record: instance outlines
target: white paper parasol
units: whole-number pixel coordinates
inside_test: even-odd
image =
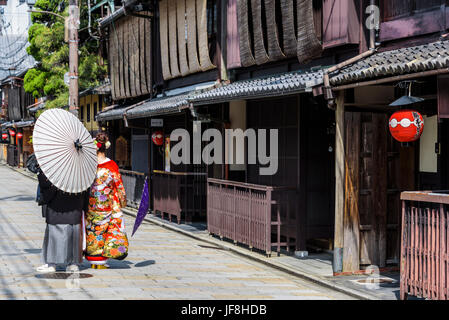
[[[42,171],[52,184],[61,190],[70,193],[80,193],[88,189],[92,184],[95,178],[97,166],[97,161],[96,148],[89,133],[82,123],[70,112],[60,109],[51,109],[42,113],[37,120],[34,127],[33,138],[33,146],[37,161]]]

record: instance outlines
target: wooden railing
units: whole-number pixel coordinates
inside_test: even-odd
[[[401,299],[406,299],[408,295],[435,300],[449,300],[449,199],[449,195],[441,192],[403,192],[401,196],[402,204],[402,224],[400,292]]]
[[[134,171],[120,170],[120,173],[122,177],[123,183],[125,189],[127,200],[127,206],[134,208],[138,208],[140,204],[143,189],[145,182],[146,174]]]
[[[22,153],[23,157],[22,162],[23,160],[23,165],[26,169],[26,164],[28,159],[31,154],[30,152],[26,151],[25,151]]]
[[[199,217],[205,216],[206,208],[206,181],[207,173],[183,172],[169,172],[154,170],[152,179],[154,206],[154,213],[160,212],[163,219],[167,214],[170,221],[174,215],[180,225],[182,216],[183,214],[187,223],[192,222],[195,215]]]
[[[281,214],[281,210],[289,211],[291,206],[295,204],[296,194],[296,188],[288,187],[273,187],[214,179],[208,179],[207,194],[207,213],[208,231],[223,238],[231,239],[236,243],[248,245],[250,249],[255,248],[264,251],[269,257],[274,246],[279,253],[282,247],[289,248],[292,244],[288,235],[282,238],[285,240],[281,242],[282,230],[288,230],[290,221],[282,218],[286,215]]]
[[[7,145],[5,144],[0,144],[0,162],[6,162],[7,160]]]
[[[7,156],[7,161],[8,165],[13,166],[18,166],[19,162],[18,153],[17,147],[13,145],[8,145]]]

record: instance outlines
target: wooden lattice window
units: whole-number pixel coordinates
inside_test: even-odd
[[[115,160],[120,167],[125,167],[129,166],[128,147],[128,141],[122,136],[120,136],[117,140],[116,138],[115,147]]]
[[[208,19],[207,26],[208,37],[209,49],[209,54],[211,61],[214,61],[214,58],[216,51],[217,32],[218,26],[217,27],[218,22],[217,1],[213,0],[208,0],[207,5],[207,21]]]
[[[380,2],[381,16],[380,37],[380,41],[384,42],[397,39],[406,38],[435,33],[443,31],[444,24],[447,14],[447,9],[446,7],[449,3],[447,0],[401,0],[391,1],[383,0]]]
[[[441,0],[397,0],[393,1],[389,0],[381,0],[381,9],[382,21],[389,21],[400,18],[409,16],[415,13],[423,12],[436,9],[441,6]],[[448,5],[449,1],[446,1],[446,5]]]

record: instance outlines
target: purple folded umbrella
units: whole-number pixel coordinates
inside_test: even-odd
[[[133,236],[142,222],[146,215],[147,215],[149,207],[149,197],[148,178],[146,178],[145,181],[144,188],[142,194],[141,200],[138,211],[133,230],[132,235]]]

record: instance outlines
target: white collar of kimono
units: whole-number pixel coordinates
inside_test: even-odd
[[[101,162],[99,162],[99,164],[103,164],[111,160],[109,158],[105,158],[105,160]]]

